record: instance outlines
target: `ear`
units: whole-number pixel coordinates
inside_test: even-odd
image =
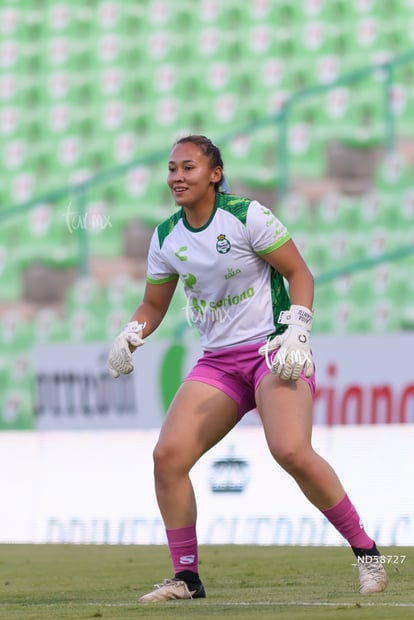
[[[216,167],[212,172],[211,178],[211,182],[214,184],[215,184],[221,181],[222,175],[222,168],[220,167]]]

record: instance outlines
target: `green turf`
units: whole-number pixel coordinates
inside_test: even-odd
[[[388,563],[389,587],[385,593],[365,596],[358,595],[353,577],[353,555],[347,547],[311,547],[201,546],[200,551],[200,570],[207,592],[207,599],[156,604],[138,604],[136,596],[147,592],[154,584],[171,575],[169,555],[165,546],[0,545],[0,620],[60,620],[98,618],[108,620],[136,618],[157,619],[161,618],[200,619],[220,618],[225,620],[275,618],[279,620],[370,619],[414,618],[414,548],[381,548],[383,555],[406,555],[404,563]]]

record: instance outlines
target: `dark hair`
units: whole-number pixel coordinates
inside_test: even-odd
[[[219,167],[222,169],[222,175],[220,180],[215,185],[215,191],[218,192],[221,188],[228,187],[223,173],[224,165],[221,153],[219,147],[214,144],[210,139],[202,135],[189,135],[178,139],[174,145],[186,143],[191,143],[199,147],[209,160],[212,168]]]

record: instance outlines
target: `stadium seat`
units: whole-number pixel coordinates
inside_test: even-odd
[[[13,258],[8,245],[0,245],[0,299],[2,303],[15,302],[22,298],[22,291],[21,270],[17,262]]]
[[[112,278],[105,287],[104,292],[107,306],[114,310],[119,309],[123,309],[131,315],[137,305],[141,300],[143,296],[145,287],[145,280],[134,279],[127,275],[122,273],[120,273]]]
[[[30,323],[20,310],[10,309],[3,312],[0,316],[0,341],[2,353],[15,354],[23,354],[29,350],[33,344],[34,340],[34,334]]]
[[[104,294],[102,286],[91,276],[80,276],[74,283],[68,291],[66,297],[66,307],[69,312],[74,312],[78,309],[84,309],[96,311],[99,311],[99,307],[104,307]]]
[[[241,133],[228,142],[220,145],[225,163],[225,173],[230,186],[239,181],[253,189],[275,189],[277,185],[277,179],[275,175],[275,166],[277,155],[276,126],[269,123],[249,133]]]
[[[67,331],[65,323],[65,318],[64,311],[54,306],[46,306],[37,310],[34,319],[35,330],[34,331],[35,345],[43,345],[49,343],[61,342],[65,340],[65,335]]]
[[[19,233],[19,225],[15,218],[11,218],[4,220],[0,220],[0,300],[3,302],[15,301],[21,298],[22,290],[21,271],[17,256]]]
[[[15,384],[7,382],[4,388],[0,390],[0,431],[11,430],[30,430],[34,428],[33,409],[33,402],[32,398],[33,390],[30,384],[25,386],[20,383]]]
[[[275,214],[288,229],[293,236],[297,233],[303,233],[310,230],[312,223],[312,213],[311,206],[303,195],[293,191],[291,191],[282,198],[275,208]]]
[[[98,306],[94,312],[91,309],[77,308],[67,314],[67,333],[66,340],[69,342],[81,343],[82,342],[102,342],[103,333],[103,327],[98,317],[104,310],[102,306]]]
[[[124,227],[119,218],[113,218],[105,203],[100,200],[95,202],[89,202],[85,213],[86,223],[85,231],[87,235],[88,252],[93,257],[116,258],[122,254],[122,234]]]
[[[112,216],[115,221],[119,220],[122,225],[134,220],[138,220],[152,228],[161,221],[171,215],[174,210],[174,204],[169,189],[166,184],[167,167],[164,163],[151,166],[138,166],[127,173],[124,183],[118,194],[118,203],[112,211]]]
[[[414,48],[412,1],[310,0],[295,3],[288,0],[219,1],[161,0],[86,3],[55,0],[44,6],[12,2],[0,6],[0,138],[0,210],[45,195],[51,190],[84,180],[135,160],[140,162],[134,168],[88,189],[84,215],[75,195],[56,200],[40,200],[36,208],[15,218],[15,228],[0,222],[0,298],[11,302],[20,296],[22,269],[36,259],[63,266],[78,264],[80,237],[73,228],[87,227],[89,249],[93,255],[114,258],[123,252],[122,234],[129,223],[138,221],[151,229],[175,209],[166,183],[165,153],[175,138],[189,132],[206,133],[221,145],[230,186],[244,180],[251,192],[277,190],[283,163],[288,166],[290,177],[321,177],[326,171],[325,155],[334,139],[359,146],[385,143],[384,73],[378,70],[361,82],[351,82],[302,101],[289,114],[287,163],[278,161],[280,132],[278,117],[288,97],[309,86],[322,85],[371,62],[379,63]],[[413,198],[412,167],[394,152],[381,163],[370,192],[357,197],[329,196],[310,207],[293,194],[285,197],[275,211],[297,239],[316,274],[412,244]],[[402,63],[394,68],[391,100],[397,137],[414,138],[414,63]],[[383,276],[383,291],[368,286],[376,270],[353,275],[347,291],[344,278],[320,287],[320,299],[341,300],[341,290],[356,302],[365,284],[377,301],[389,294],[395,306],[403,288],[397,275]],[[74,320],[79,337],[93,337],[88,315]],[[377,320],[387,329],[395,328],[382,305]],[[111,326],[117,325],[123,315],[111,307]],[[324,329],[335,329],[335,321],[326,317]],[[343,308],[339,323],[349,328]]]
[[[375,226],[387,227],[391,236],[393,231],[393,226],[399,218],[399,208],[396,202],[396,196],[387,193],[374,190],[361,197],[359,201],[359,208],[355,210],[354,224],[357,229],[370,229]]]
[[[36,260],[52,265],[74,265],[78,262],[79,248],[77,234],[80,224],[80,215],[70,200],[66,203],[40,204],[26,215],[21,216],[19,223],[19,246],[17,257],[22,267],[29,265]]]

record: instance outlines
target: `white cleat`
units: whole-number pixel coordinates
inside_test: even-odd
[[[380,561],[380,556],[368,556],[364,558],[361,558],[358,563],[359,581],[359,592],[362,594],[366,594],[382,592],[386,589],[388,582],[387,574],[383,565]]]
[[[153,591],[139,598],[139,602],[159,602],[173,600],[179,600],[199,598],[205,598],[205,591],[203,586],[201,583],[197,588],[190,590],[186,582],[176,579],[166,579],[160,584],[155,584]]]

